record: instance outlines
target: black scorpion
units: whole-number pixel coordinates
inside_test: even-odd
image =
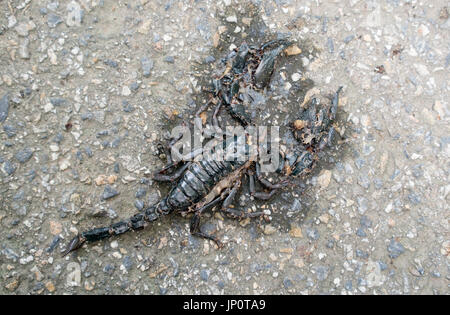
[[[238,219],[260,217],[268,221],[268,217],[262,212],[247,212],[233,208],[232,203],[240,188],[243,176],[247,175],[249,179],[249,191],[254,198],[266,200],[272,197],[277,190],[287,185],[289,176],[299,176],[310,172],[318,157],[318,152],[327,144],[331,143],[335,131],[331,124],[335,118],[339,100],[340,86],[329,104],[321,104],[319,98],[313,98],[299,109],[298,118],[291,123],[292,132],[297,142],[297,146],[280,153],[278,169],[281,179],[278,183],[272,183],[263,177],[257,156],[253,155],[242,161],[236,159],[221,161],[210,159],[178,163],[173,162],[154,174],[154,180],[161,181],[176,182],[166,197],[162,198],[159,202],[126,220],[111,225],[83,232],[72,239],[63,253],[65,255],[79,248],[86,242],[93,242],[115,235],[119,235],[131,230],[139,230],[162,216],[175,212],[182,213],[193,212],[190,227],[191,234],[214,241],[220,249],[223,245],[216,236],[200,231],[199,227],[201,215],[204,211],[221,203],[220,211],[229,217]],[[251,47],[244,43],[225,59],[226,65],[223,75],[213,80],[213,98],[197,111],[197,116],[204,111],[212,104],[216,104],[212,118],[212,123],[216,130],[221,130],[217,118],[220,108],[225,107],[231,116],[244,127],[252,123],[243,108],[239,94],[239,86],[251,86],[261,90],[269,83],[276,59],[291,43],[286,40],[275,40],[267,43],[258,48]],[[255,181],[259,182],[265,189],[264,191],[255,191]],[[247,150],[249,145],[244,145],[241,149]]]

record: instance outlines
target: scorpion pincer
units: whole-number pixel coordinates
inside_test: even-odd
[[[303,175],[310,172],[317,158],[318,153],[325,145],[330,143],[334,133],[332,123],[335,118],[341,87],[337,91],[330,104],[321,104],[317,98],[312,99],[305,108],[301,108],[297,119],[292,122],[292,132],[298,144],[295,148],[280,153],[280,160],[277,171],[280,175],[280,181],[274,184],[263,176],[257,154],[249,154],[248,141],[249,134],[245,134],[245,145],[236,147],[249,158],[242,160],[237,159],[221,160],[210,158],[170,164],[154,174],[154,180],[160,182],[170,182],[175,183],[168,194],[155,204],[129,218],[106,227],[95,228],[81,233],[74,237],[63,252],[64,256],[80,247],[86,242],[93,242],[133,230],[139,230],[163,216],[173,213],[193,213],[190,223],[190,233],[194,235],[214,241],[220,249],[223,245],[217,237],[200,230],[200,219],[203,212],[220,204],[219,210],[227,216],[238,219],[259,217],[269,221],[264,212],[247,212],[231,206],[241,187],[244,176],[248,177],[250,195],[257,199],[266,200],[270,198],[280,189],[287,185],[289,177]],[[218,105],[214,113],[217,114],[219,106],[227,106],[232,117],[243,126],[250,123],[242,113],[238,113],[231,105],[240,102],[233,82],[255,85],[259,88],[263,88],[269,83],[276,57],[290,44],[284,40],[268,42],[259,48],[250,47],[244,43],[229,61],[232,70],[213,82],[214,90]],[[256,191],[256,180],[265,190]],[[272,46],[277,46],[268,52],[263,51]],[[224,140],[223,147],[228,146]]]

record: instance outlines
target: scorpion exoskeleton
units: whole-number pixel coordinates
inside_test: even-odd
[[[287,186],[289,177],[303,175],[311,171],[318,157],[318,153],[325,145],[330,144],[335,133],[332,123],[336,116],[341,86],[328,104],[321,104],[318,98],[313,98],[300,108],[290,126],[297,146],[289,150],[279,152],[279,161],[276,170],[281,179],[276,183],[271,182],[263,176],[257,154],[248,154],[248,133],[244,146],[237,150],[243,150],[247,155],[245,159],[218,160],[210,157],[198,160],[171,162],[161,170],[154,173],[154,180],[160,182],[171,182],[175,183],[168,194],[158,202],[126,220],[115,223],[107,227],[102,227],[83,232],[72,239],[63,253],[63,256],[81,247],[83,243],[97,241],[115,235],[119,235],[131,230],[139,230],[162,216],[175,212],[180,213],[193,213],[190,223],[190,233],[194,235],[214,241],[220,249],[223,245],[216,236],[200,231],[200,219],[204,211],[220,204],[219,211],[232,218],[252,218],[259,217],[269,221],[268,216],[263,212],[248,212],[234,208],[232,204],[241,186],[244,176],[248,176],[250,195],[257,199],[267,200],[273,196],[277,190]],[[211,119],[215,130],[221,130],[217,117],[221,107],[225,106],[232,117],[244,127],[252,123],[243,109],[238,95],[240,85],[251,86],[261,90],[269,83],[277,57],[293,43],[286,40],[273,40],[257,48],[251,47],[244,43],[227,57],[227,66],[223,74],[212,82],[214,97],[197,111],[197,116],[204,111],[212,104],[217,104]],[[256,180],[264,187],[264,191],[256,191],[255,185]]]

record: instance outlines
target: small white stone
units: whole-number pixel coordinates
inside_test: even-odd
[[[231,51],[237,48],[237,46],[236,45],[232,43],[229,47],[230,52]]]
[[[430,32],[428,28],[428,27],[423,24],[421,24],[418,30],[419,35],[423,36],[427,36]]]
[[[117,251],[113,253],[112,256],[118,259],[121,259],[122,257],[122,255],[118,252]]]
[[[301,58],[304,68],[305,67],[307,67],[308,66],[310,62],[308,58],[304,57]]]
[[[50,151],[55,152],[59,151],[59,146],[56,144],[51,144],[50,147]]]
[[[67,160],[62,160],[59,164],[60,171],[61,170],[65,170],[70,167],[70,162]]]
[[[116,241],[112,241],[110,245],[112,247],[110,248],[116,249],[118,246],[118,242]]]
[[[47,113],[53,110],[54,108],[54,107],[50,102],[44,105],[44,112]]]
[[[8,28],[12,28],[17,24],[17,20],[15,16],[13,15],[12,15],[8,17]]]
[[[362,39],[366,42],[371,42],[371,38],[370,34],[366,34],[364,35],[363,35]]]
[[[73,55],[77,55],[78,54],[80,49],[78,48],[80,47],[76,46],[71,50],[71,52]]]
[[[171,40],[172,38],[170,35],[166,34],[163,36],[163,40],[166,41],[166,42]]]
[[[238,26],[237,25],[234,31],[234,33],[239,33],[241,30],[242,29]]]
[[[237,23],[237,18],[234,14],[233,16],[228,16],[226,19],[227,22],[233,23]]]
[[[422,76],[428,76],[430,73],[425,65],[416,63],[415,65],[414,63],[414,66],[418,74]]]
[[[49,48],[47,51],[48,56],[50,60],[51,64],[56,65],[57,63],[57,56],[53,50]]]
[[[129,86],[123,86],[122,91],[122,95],[125,96],[129,96],[131,94],[131,90],[127,87]]]
[[[292,81],[296,82],[300,80],[301,79],[301,75],[298,73],[294,73],[293,75],[292,73],[291,79],[292,77]]]

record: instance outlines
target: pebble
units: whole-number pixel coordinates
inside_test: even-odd
[[[143,201],[137,199],[134,204],[136,208],[140,211],[144,209],[145,205]]]
[[[13,291],[15,291],[18,287],[20,283],[18,280],[19,279],[14,279],[14,280],[5,285],[5,288],[12,292]]]
[[[122,93],[121,91],[122,96],[127,96],[131,95],[131,91],[129,87],[127,86],[123,86],[122,89]]]
[[[164,56],[164,61],[167,63],[173,64],[175,60],[176,59],[172,56],[166,56],[165,58]]]
[[[104,200],[110,199],[120,194],[119,193],[119,192],[112,187],[108,185],[107,185],[104,190],[101,197]]]
[[[143,76],[148,78],[149,76],[150,78],[151,71],[153,68],[154,63],[153,60],[149,59],[149,58],[144,56],[144,57],[141,58],[141,67]]]
[[[105,59],[103,62],[104,64],[109,66],[113,68],[118,68],[118,62],[114,60],[109,59]]]
[[[71,165],[69,160],[65,159],[64,159],[59,162],[59,166],[60,170],[64,171],[64,170],[68,169]]]
[[[396,241],[392,238],[387,248],[389,255],[390,258],[394,259],[398,257],[402,254],[404,253],[405,249],[402,244]]]
[[[29,35],[29,31],[33,30],[36,26],[33,21],[28,21],[27,23],[23,22],[19,23],[15,28],[15,30],[19,36],[26,37]]]
[[[114,272],[115,270],[115,266],[112,264],[108,264],[103,268],[103,272],[111,276]]]
[[[25,162],[29,161],[33,154],[33,152],[30,148],[26,148],[20,151],[15,154],[15,158],[21,163],[25,163]]]
[[[317,178],[317,181],[321,188],[323,189],[327,187],[330,183],[332,172],[329,170],[322,170],[322,171]]]
[[[204,61],[205,61],[206,64],[214,63],[216,60],[214,57],[215,56],[210,56],[212,55],[205,57]]]
[[[308,238],[312,240],[318,240],[320,236],[318,230],[315,228],[307,228],[307,229],[306,233]]]
[[[10,28],[10,29],[14,27],[17,23],[17,20],[15,16],[14,15],[10,15],[8,18],[8,28]]]
[[[25,38],[21,40],[18,51],[19,52],[19,56],[21,59],[25,59],[25,60],[30,58],[30,54],[28,46],[29,46],[29,39],[27,38]]]
[[[334,51],[334,43],[332,38],[328,38],[327,43],[326,43],[329,53],[333,53]]]
[[[15,172],[17,167],[9,161],[5,161],[3,165],[3,170],[7,175],[11,175]]]
[[[49,224],[50,229],[50,233],[53,235],[59,235],[62,231],[62,224],[60,222],[54,221],[50,221]]]
[[[201,279],[206,282],[208,281],[209,276],[209,272],[207,270],[203,269],[202,271],[201,269],[200,275]]]
[[[297,73],[293,73],[291,77],[292,81],[296,82],[300,80],[301,78],[301,74]]]
[[[289,233],[292,237],[297,238],[301,238],[303,237],[301,228],[297,227],[295,227],[291,229]]]
[[[226,19],[227,22],[233,23],[237,23],[237,17],[234,15],[230,16],[229,15]]]
[[[56,289],[54,284],[52,283],[54,282],[49,281],[45,283],[45,286],[47,290],[51,293],[55,291],[55,289]]]
[[[75,1],[71,1],[67,6],[67,10],[66,23],[69,27],[78,26],[80,26],[82,22],[83,18],[83,11],[81,8],[80,4],[79,4]]]
[[[56,28],[57,26],[58,25],[63,22],[62,18],[59,16],[53,13],[49,13],[47,17],[47,25],[51,28]]]
[[[288,289],[292,287],[293,286],[293,282],[288,278],[286,278],[283,280],[283,284],[286,289]]]
[[[270,224],[268,225],[263,226],[263,230],[264,234],[269,235],[270,235],[276,232],[276,228],[275,228],[271,225]]]
[[[440,253],[444,256],[448,258],[449,256],[450,258],[450,241],[445,241],[445,243],[444,241],[440,250]]]
[[[52,97],[51,99],[50,97],[50,103],[54,106],[61,106],[67,104],[67,101],[63,98],[56,97]]]
[[[0,99],[0,122],[4,122],[8,116],[9,110],[9,96],[10,95],[6,94]]]
[[[122,264],[124,267],[126,271],[130,271],[133,265],[133,262],[130,256],[125,256],[122,262]]]
[[[329,267],[325,266],[316,266],[318,267],[313,267],[313,271],[314,270],[316,274],[317,280],[322,281],[326,280],[328,277],[329,271]]]

